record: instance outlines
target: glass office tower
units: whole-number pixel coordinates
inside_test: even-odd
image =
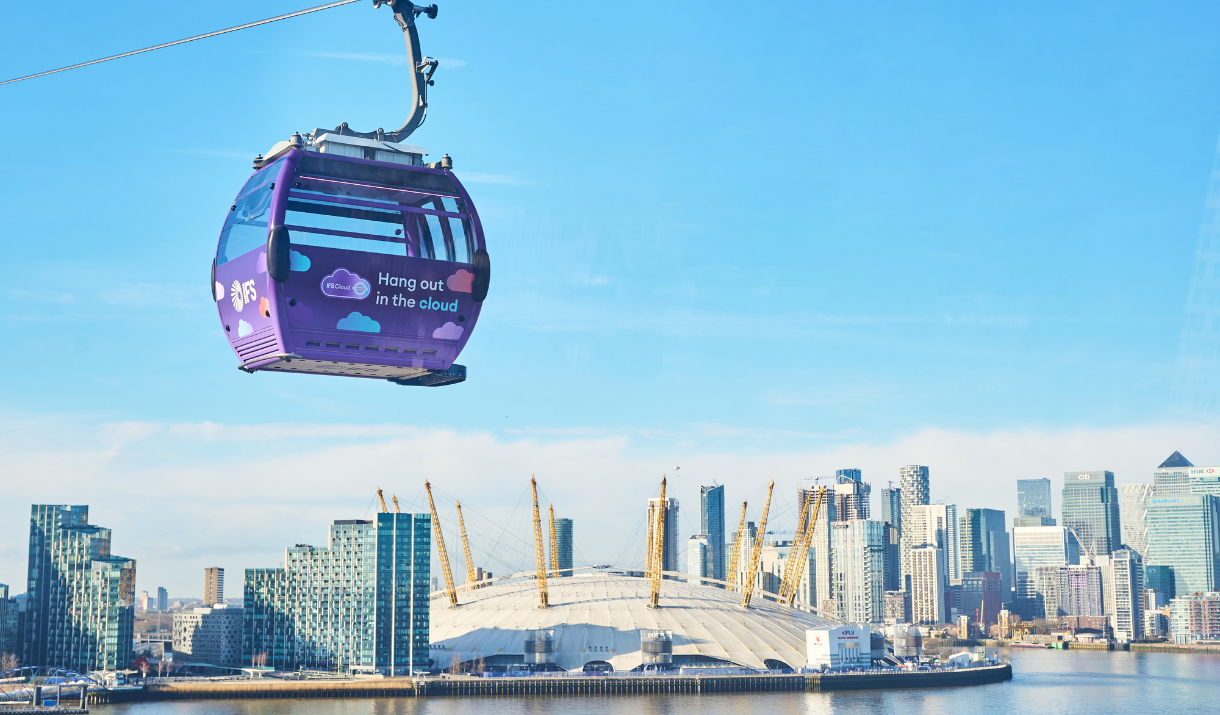
[[[1063,491],[1062,512],[1064,527],[1073,530],[1079,539],[1082,550],[1093,555],[1108,555],[1121,547],[1120,508],[1119,495],[1114,483],[1114,473],[1097,469],[1097,471],[1066,472],[1064,476],[1065,483]]]
[[[1038,479],[1025,479],[1017,481],[1018,497],[1017,517],[1053,517],[1051,500],[1052,496],[1050,479],[1045,478]]]
[[[1148,536],[1148,558],[1150,587],[1163,589],[1167,598],[1220,590],[1220,497],[1205,494],[1162,497],[1158,495],[1148,500],[1147,520]],[[1153,576],[1160,576],[1156,583]],[[1155,573],[1152,567],[1160,567]]]
[[[354,666],[388,675],[411,675],[429,670],[429,588],[431,540],[430,514],[380,513],[375,520],[337,520],[332,524],[327,548],[300,544],[285,550],[285,569],[246,569],[243,620],[243,662],[292,671],[300,667],[349,670]]]

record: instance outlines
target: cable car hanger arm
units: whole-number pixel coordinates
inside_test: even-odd
[[[417,6],[408,0],[374,0],[375,9],[387,4],[394,12],[393,17],[404,33],[410,71],[411,99],[411,112],[403,126],[392,132],[386,132],[380,128],[372,132],[356,132],[345,122],[334,129],[337,134],[397,143],[406,139],[425,121],[427,110],[427,88],[434,84],[432,77],[439,64],[437,60],[423,55],[420,46],[415,20],[421,13],[434,20],[439,8],[434,4],[424,7]]]

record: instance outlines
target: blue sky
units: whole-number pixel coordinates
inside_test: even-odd
[[[659,475],[681,461],[689,510],[699,481],[715,478],[753,494],[773,476],[789,491],[798,479],[861,464],[877,489],[905,463],[927,463],[959,506],[1012,507],[1015,478],[1102,467],[1137,482],[1175,448],[1199,464],[1220,462],[1211,416],[1187,411],[1174,379],[1189,280],[1220,122],[1220,9],[1211,4],[1036,3],[1005,9],[970,3],[789,3],[741,8],[680,1],[642,9],[595,3],[516,3],[442,2],[438,20],[420,20],[423,51],[441,60],[428,121],[410,140],[452,158],[481,210],[494,267],[490,297],[462,360],[471,375],[465,385],[425,391],[364,380],[239,373],[205,293],[218,230],[253,156],[293,132],[350,122],[355,128],[398,127],[407,112],[402,39],[387,10],[357,4],[180,47],[0,88],[0,120],[6,128],[0,213],[9,277],[0,298],[10,348],[0,355],[0,406],[11,499],[0,510],[0,582],[20,579],[28,503],[81,501],[116,532],[116,551],[142,558],[141,572],[191,596],[197,567],[224,551],[227,567],[266,566],[287,542],[323,538],[325,520],[363,514],[375,484],[414,495],[425,475],[465,500],[486,494],[489,514],[518,498],[531,470],[589,524],[588,537],[621,544]],[[291,11],[307,3],[216,1],[204,7],[115,0],[102,13],[29,3],[12,8],[0,30],[0,76],[14,77]],[[599,513],[592,473],[622,486],[619,517]],[[227,496],[255,490],[240,514]],[[286,536],[289,518],[309,526]]]

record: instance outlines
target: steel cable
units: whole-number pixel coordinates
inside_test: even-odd
[[[207,38],[299,16],[356,2],[361,0],[339,0],[339,1],[271,18],[187,38],[146,48],[60,68],[3,81],[0,81],[0,85],[8,84],[53,74],[135,55]]]

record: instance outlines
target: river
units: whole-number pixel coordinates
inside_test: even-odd
[[[1014,679],[1006,683],[965,688],[824,693],[782,693],[687,695],[530,697],[498,698],[353,699],[169,702],[95,706],[90,711],[107,715],[479,715],[527,715],[605,713],[613,715],[703,713],[787,715],[800,713],[873,714],[921,713],[955,715],[982,713],[1005,715],[1056,714],[1139,715],[1220,712],[1220,655],[1036,650],[1004,651],[1014,665]]]

